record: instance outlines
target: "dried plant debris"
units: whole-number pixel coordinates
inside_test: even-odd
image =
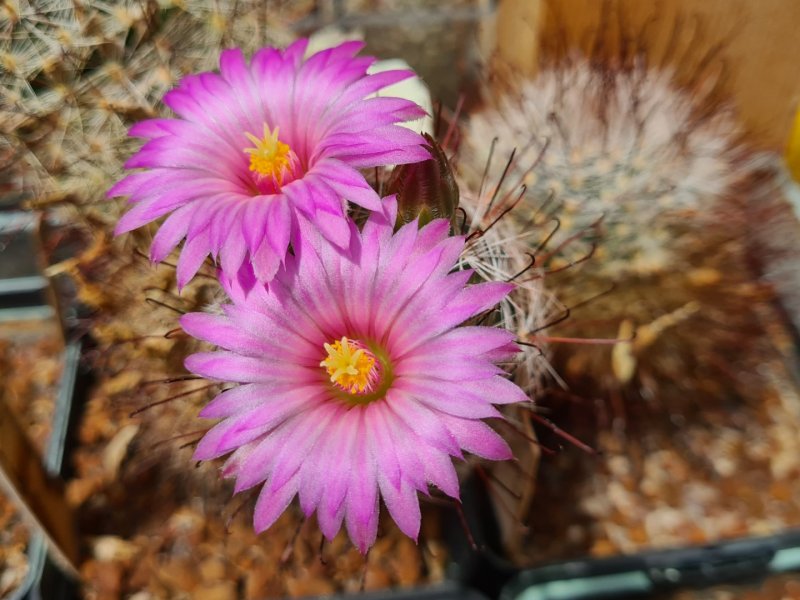
[[[521,545],[510,548],[519,562],[526,563],[591,554],[601,556],[774,532],[800,524],[800,516],[792,505],[798,466],[790,448],[781,450],[800,430],[795,381],[784,365],[793,359],[792,343],[770,286],[760,282],[753,264],[744,211],[732,201],[700,237],[691,225],[677,227],[670,250],[675,259],[670,268],[613,279],[595,268],[605,255],[596,253],[585,263],[546,279],[545,284],[558,290],[560,300],[572,308],[570,318],[547,329],[551,340],[571,336],[618,341],[615,345],[551,344],[551,361],[561,379],[537,403],[538,410],[599,452],[588,455],[568,446],[564,438],[537,426],[537,434],[545,449],[569,448],[540,462],[534,500]]]
[[[6,598],[23,583],[28,572],[28,564],[27,549],[29,537],[28,530],[14,506],[4,495],[0,493],[0,597]]]
[[[254,534],[247,517],[241,514],[228,524],[216,512],[214,507],[194,500],[173,507],[165,521],[143,525],[136,534],[127,539],[111,535],[93,537],[91,543],[92,557],[83,564],[82,571],[86,598],[118,598],[134,593],[147,594],[151,597],[244,598],[298,597],[330,594],[338,591],[355,592],[362,588],[369,590],[413,586],[421,583],[428,568],[420,551],[414,543],[395,530],[386,530],[368,556],[368,564],[341,534],[332,543],[321,547],[319,534],[312,532],[313,527],[301,527],[302,516],[288,512],[280,518],[267,540]],[[433,544],[425,552],[437,552],[436,560],[440,562],[444,557],[437,546]]]
[[[0,337],[0,381],[2,381],[2,401],[6,403],[16,415],[38,453],[43,454],[49,437],[53,411],[59,384],[62,366],[61,350],[63,346],[57,329],[49,324],[29,324],[23,327],[15,325],[0,325],[0,330],[10,334],[9,329],[13,328],[13,337],[6,338]]]
[[[542,462],[534,511],[540,518],[530,524],[530,536],[524,560],[540,561],[586,554],[601,556],[659,548],[714,542],[720,539],[776,533],[800,525],[800,513],[795,501],[798,496],[800,408],[793,343],[771,305],[754,303],[754,311],[763,324],[763,337],[735,362],[717,365],[733,372],[726,376],[709,368],[683,374],[687,367],[681,365],[670,387],[654,377],[659,387],[647,389],[645,383],[603,398],[584,385],[570,395],[558,394],[542,402],[556,420],[599,450],[599,456],[589,456],[576,452],[563,452]],[[555,437],[539,432],[544,446],[557,444]],[[700,336],[704,329],[692,328]],[[687,382],[692,388],[680,390]]]

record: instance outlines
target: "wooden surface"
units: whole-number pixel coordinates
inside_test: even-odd
[[[503,70],[507,68],[515,72],[534,73],[538,65],[539,53],[538,35],[542,9],[542,3],[538,0],[503,0],[498,4],[496,19],[497,34],[494,40],[497,56],[501,59],[492,67]]]
[[[28,441],[14,416],[0,397],[0,486],[7,494],[29,523],[42,532],[47,537],[52,555],[66,571],[76,573],[79,546],[72,512],[65,500],[63,482],[46,474],[40,457]]]
[[[541,57],[575,50],[590,51],[597,40],[597,33],[603,31],[609,39],[617,38],[621,27],[635,43],[643,42],[650,62],[674,68],[680,81],[691,78],[705,57],[713,54],[708,68],[722,70],[726,78],[724,90],[734,100],[744,125],[764,146],[780,150],[785,146],[800,97],[800,2],[795,0],[709,0],[501,0],[498,10],[497,53],[499,59],[522,73],[534,74]],[[671,42],[675,23],[679,23],[677,40]],[[538,21],[538,29],[527,26],[533,21]]]

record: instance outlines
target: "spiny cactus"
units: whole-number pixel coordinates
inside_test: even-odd
[[[462,267],[474,269],[479,278],[490,281],[513,281],[517,287],[499,306],[499,321],[502,327],[514,332],[520,341],[532,344],[523,348],[523,355],[515,373],[520,384],[531,390],[539,390],[548,367],[546,341],[536,338],[540,330],[564,308],[543,284],[543,267],[535,262],[535,257],[530,251],[542,242],[546,235],[544,228],[537,226],[522,232],[512,224],[513,197],[509,194],[492,201],[492,192],[474,192],[462,179],[460,207],[463,211],[462,230],[467,236],[467,243],[461,258]]]
[[[312,9],[311,3],[270,3],[268,11],[262,2],[200,2],[83,0],[79,2],[56,0],[36,3],[23,0],[3,3],[4,18],[0,27],[0,154],[13,166],[3,173],[2,187],[14,190],[32,205],[41,206],[66,202],[86,207],[96,202],[93,212],[114,211],[114,203],[100,203],[108,187],[119,178],[122,163],[137,143],[126,138],[127,127],[136,120],[165,112],[159,101],[184,73],[215,69],[220,49],[235,44],[249,51],[267,43],[285,44],[295,37],[289,24]]]
[[[475,166],[484,163],[488,149],[487,139],[497,138],[497,152],[506,154],[516,147],[517,155],[510,174],[528,185],[527,195],[535,203],[552,191],[563,205],[561,236],[566,236],[602,218],[604,238],[599,250],[603,259],[594,263],[606,276],[614,278],[629,273],[652,273],[670,266],[673,225],[689,219],[701,225],[718,209],[717,201],[731,194],[735,186],[752,172],[738,141],[739,130],[729,110],[721,109],[709,114],[703,110],[710,87],[689,92],[677,88],[669,71],[648,69],[642,60],[629,69],[596,66],[584,59],[577,59],[544,69],[535,79],[521,83],[513,93],[500,98],[494,106],[472,117],[467,138]],[[544,150],[543,159],[534,163],[533,157]]]
[[[507,224],[515,226],[521,240],[542,217],[536,212],[549,197],[560,225],[553,241],[576,238],[567,265],[588,251],[592,258],[575,268],[545,275],[544,286],[571,310],[570,317],[546,332],[553,336],[616,339],[618,344],[550,344],[551,363],[569,387],[549,386],[536,403],[561,427],[601,451],[614,464],[656,463],[661,452],[700,466],[692,476],[707,469],[710,453],[744,469],[735,454],[693,442],[698,432],[713,440],[720,432],[743,431],[746,424],[778,414],[770,400],[779,386],[791,389],[791,383],[774,375],[778,344],[787,337],[772,303],[772,290],[757,278],[751,232],[764,217],[763,199],[764,156],[757,153],[724,97],[725,70],[713,57],[718,45],[702,36],[702,26],[676,43],[688,67],[679,79],[651,54],[644,32],[626,31],[622,3],[599,2],[598,11],[618,7],[621,18],[606,29],[587,31],[580,41],[589,41],[586,58],[568,54],[566,39],[543,40],[541,72],[529,81],[512,81],[503,95],[488,100],[487,107],[470,119],[461,172],[472,182],[482,179],[487,154],[504,155],[517,148],[507,179],[527,184],[527,191]],[[623,477],[577,451],[543,459],[531,514],[542,517],[524,537],[517,560],[568,558],[592,552],[592,539],[607,543],[607,554],[643,548],[618,543],[619,538],[639,536],[640,511],[618,504],[624,517],[614,517],[589,505],[619,498],[619,488],[636,491],[642,479],[637,465]],[[650,503],[639,501],[648,515],[667,504],[684,517],[690,502],[675,502],[665,494],[668,483]],[[701,527],[706,523],[688,516],[671,544],[687,543],[688,522]],[[561,442],[550,432],[536,428],[544,448]],[[691,509],[701,513],[716,503],[693,498]],[[736,473],[713,473],[713,488],[731,489],[717,483],[720,475],[738,480]],[[501,173],[505,162],[495,159],[489,175]],[[521,250],[533,251],[536,246],[526,239]],[[682,15],[672,25],[679,38]],[[684,473],[678,492],[691,483]],[[558,42],[558,53],[547,46]]]

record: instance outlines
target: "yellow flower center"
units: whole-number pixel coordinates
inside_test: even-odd
[[[325,343],[324,348],[328,356],[320,363],[320,367],[325,367],[332,383],[349,393],[354,394],[368,393],[373,391],[378,378],[378,370],[375,356],[358,342],[350,340],[345,336],[331,344]]]
[[[278,139],[279,127],[275,127],[273,132],[265,122],[263,132],[263,137],[260,139],[246,131],[246,136],[255,146],[243,150],[250,155],[250,161],[249,170],[264,176],[271,176],[281,184],[284,171],[290,166],[291,150],[289,146]]]

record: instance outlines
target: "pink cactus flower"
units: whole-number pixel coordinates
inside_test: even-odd
[[[128,195],[133,206],[121,219],[115,231],[119,235],[167,215],[151,245],[151,259],[160,262],[185,238],[176,273],[180,287],[190,280],[210,253],[225,272],[236,273],[243,264],[249,264],[260,282],[270,281],[286,257],[288,246],[299,231],[299,219],[310,220],[333,245],[347,249],[350,235],[345,200],[371,210],[381,209],[380,199],[358,169],[429,159],[422,136],[397,124],[426,115],[423,109],[408,100],[390,97],[369,97],[383,88],[413,75],[408,69],[365,74],[374,58],[354,56],[364,44],[350,41],[303,59],[308,40],[300,40],[283,51],[267,47],[255,53],[249,65],[238,48],[221,53],[220,72],[186,76],[163,100],[178,117],[147,120],[132,126],[130,135],[149,140],[124,166],[145,169],[126,176],[109,191],[110,196]]]
[[[466,285],[472,271],[452,271],[465,244],[464,237],[448,237],[449,221],[438,218],[421,229],[412,221],[393,234],[397,205],[391,197],[383,210],[373,212],[361,232],[351,223],[348,249],[341,251],[308,225],[269,286],[257,285],[246,295],[241,289],[253,286],[254,274],[247,268],[241,278],[226,279],[233,302],[222,306],[221,314],[190,313],[180,319],[186,333],[219,346],[218,351],[193,354],[185,360],[187,369],[206,378],[239,384],[221,393],[200,412],[201,417],[222,420],[211,428],[196,448],[195,459],[209,460],[231,453],[221,472],[235,479],[236,493],[261,485],[253,520],[257,532],[269,528],[297,495],[307,517],[315,512],[323,535],[332,540],[344,522],[351,539],[363,554],[376,540],[380,496],[400,530],[416,540],[420,525],[419,492],[428,493],[431,484],[452,498],[459,498],[459,484],[451,457],[463,458],[463,450],[494,461],[511,458],[509,446],[483,419],[501,417],[494,405],[528,401],[526,394],[507,378],[497,362],[511,359],[518,350],[512,334],[496,327],[462,324],[496,305],[513,288],[509,283],[493,282]]]

